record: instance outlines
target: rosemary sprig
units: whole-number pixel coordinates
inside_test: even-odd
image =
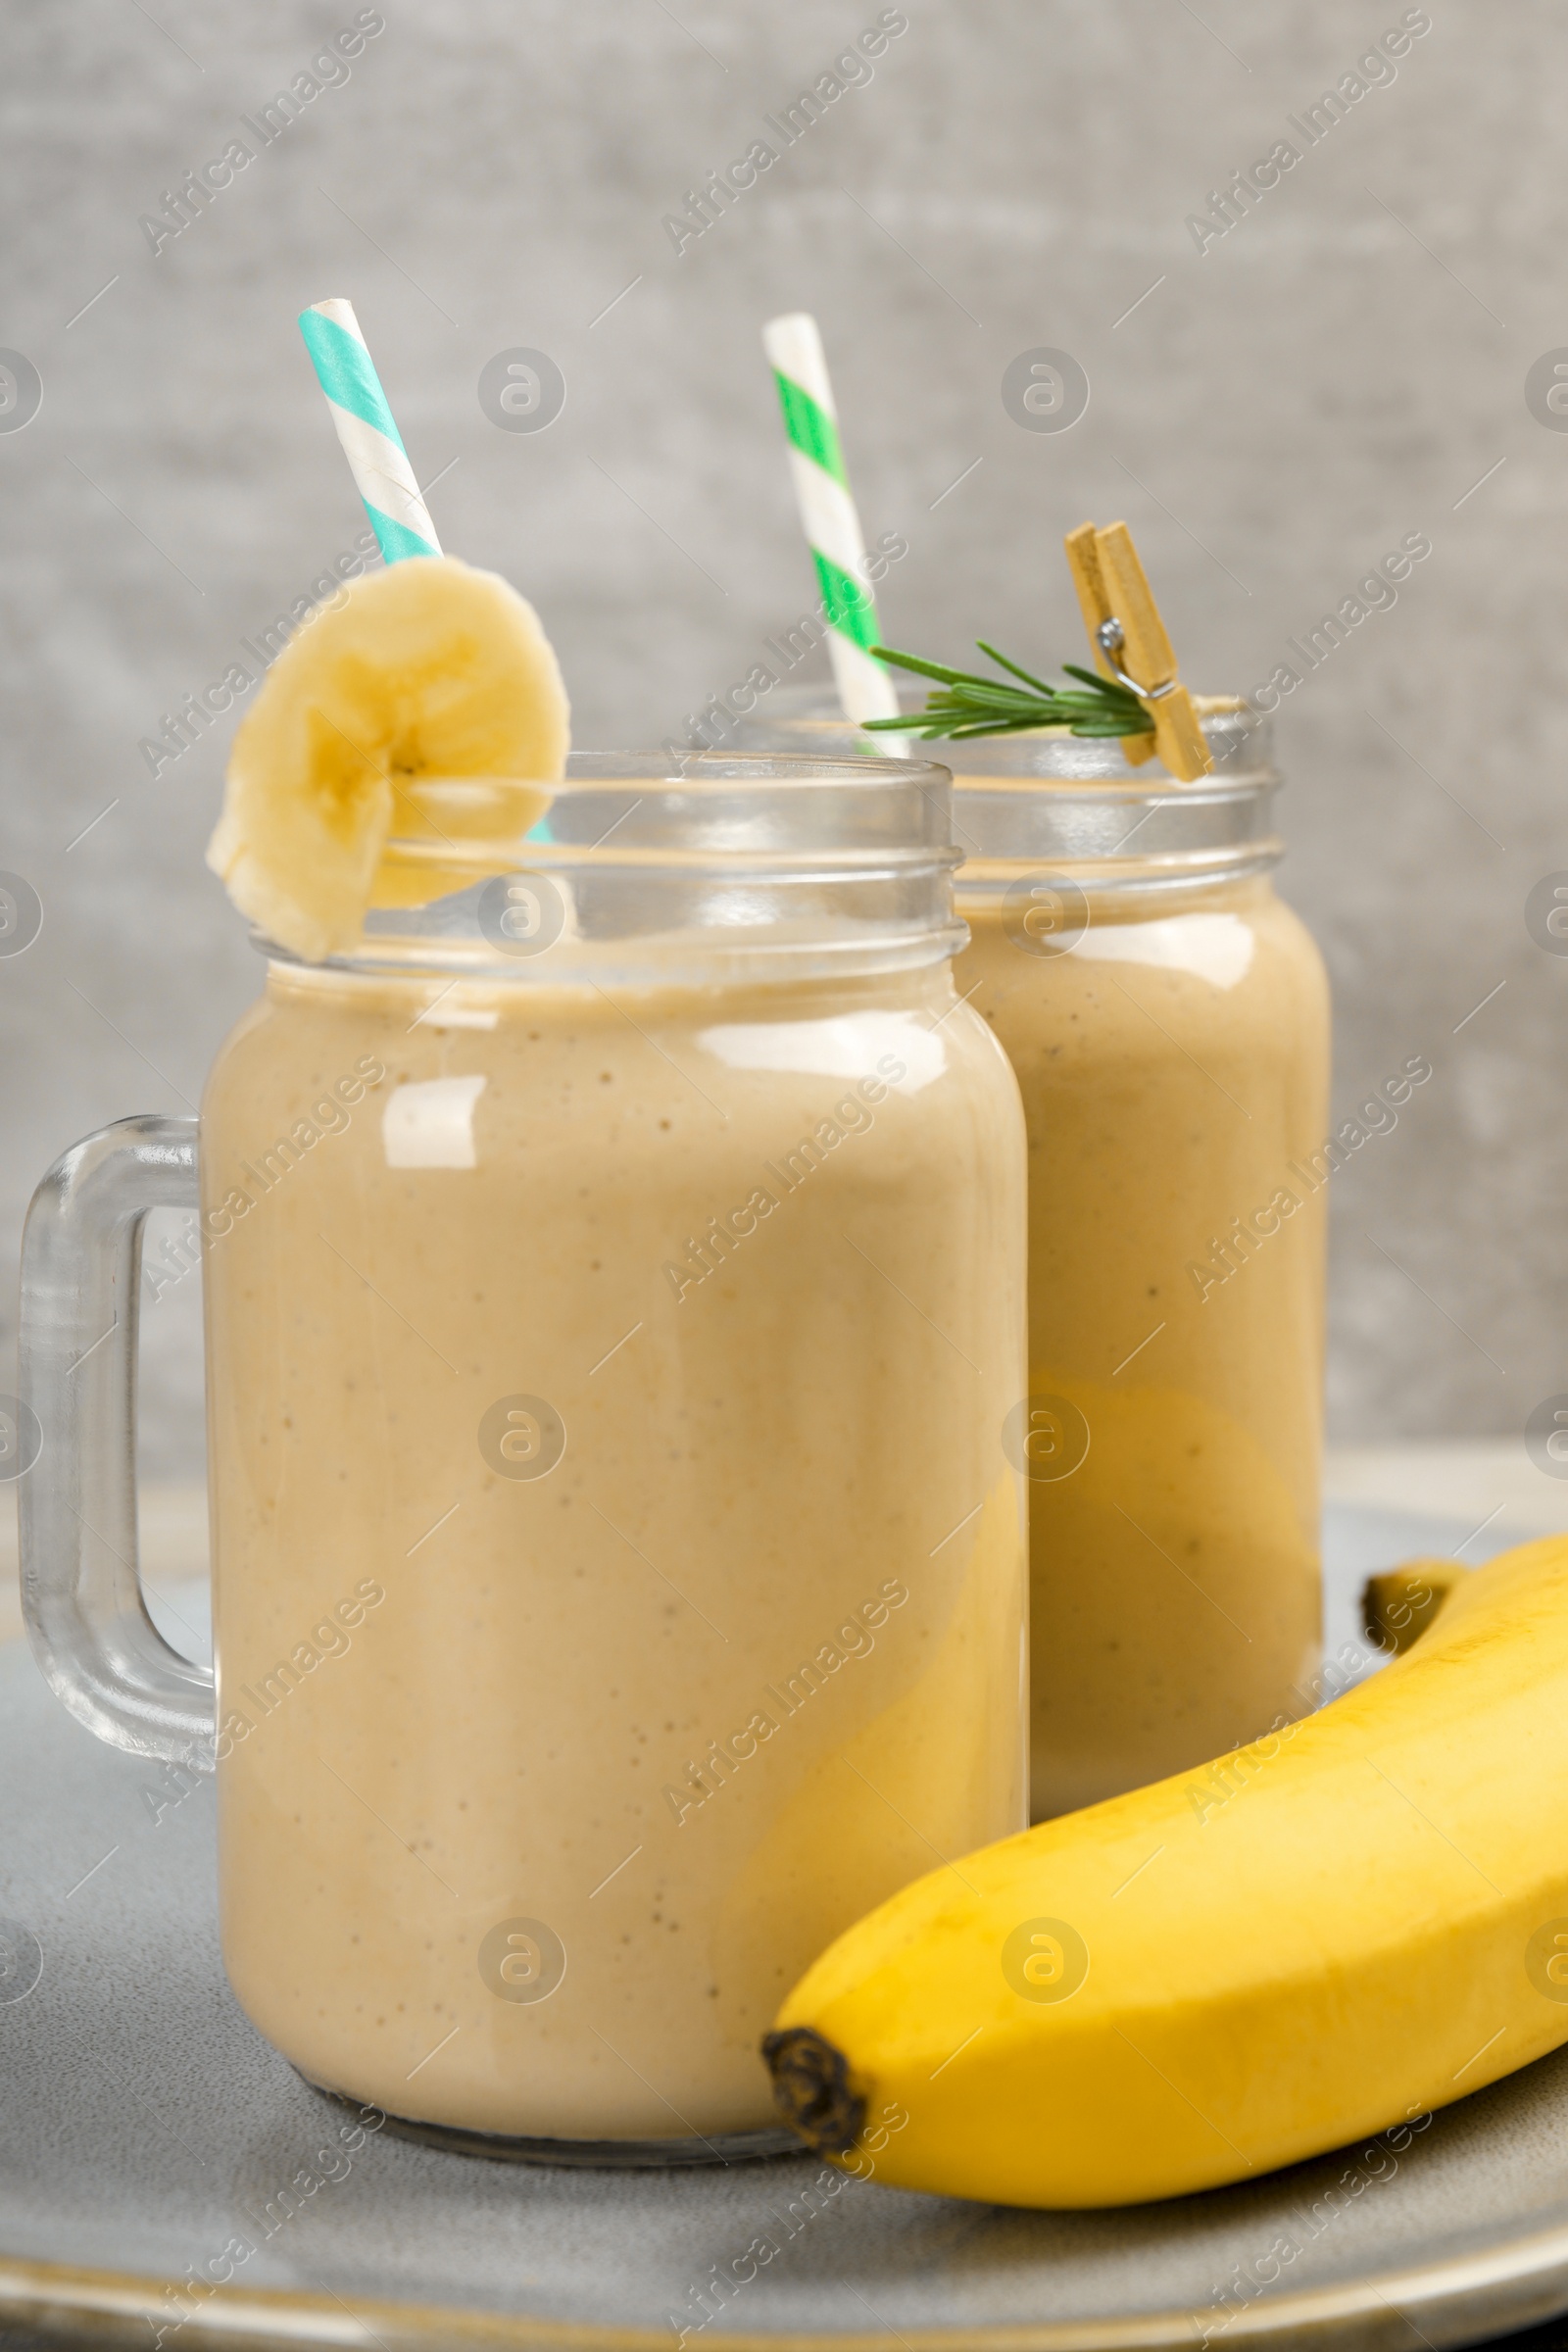
[[[931,693],[921,713],[860,722],[865,730],[895,731],[926,740],[969,738],[1058,725],[1084,737],[1132,737],[1152,730],[1147,707],[1118,684],[1069,662],[1062,665],[1067,674],[1083,683],[1078,689],[1054,686],[1029,673],[985,641],[976,641],[978,649],[1031,691],[1000,680],[939,664],[881,645],[869,649],[880,660],[936,681],[940,691]]]

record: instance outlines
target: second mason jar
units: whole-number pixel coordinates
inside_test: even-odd
[[[952,758],[959,907],[971,930],[956,982],[1006,1050],[1023,1093],[1029,1149],[1030,1403],[1019,1454],[1031,1480],[1033,1813],[1054,1815],[1195,1765],[1307,1710],[1321,1642],[1319,1531],[1329,1010],[1326,975],[1311,937],[1269,881],[1280,855],[1269,727],[1237,702],[1200,705],[1214,771],[1194,785],[1126,762],[1118,746],[1045,730],[940,747]],[[747,737],[816,753],[876,746],[787,688]]]

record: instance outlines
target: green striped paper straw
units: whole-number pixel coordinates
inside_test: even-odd
[[[865,577],[865,543],[849,485],[820,333],[813,317],[800,312],[775,318],[763,327],[763,341],[779,393],[801,518],[816,570],[836,685],[845,714],[853,721],[899,716],[897,692],[889,672],[867,650],[880,639],[874,601]],[[897,742],[883,739],[886,750],[895,750]]]
[[[440,555],[441,549],[350,301],[336,297],[315,304],[300,315],[299,324],[350,467],[387,564],[414,557]]]

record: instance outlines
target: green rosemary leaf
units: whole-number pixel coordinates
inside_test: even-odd
[[[879,644],[869,649],[873,656],[883,661],[943,682],[948,683],[965,674],[953,669]]]
[[[1014,691],[996,689],[980,685],[964,685],[952,688],[945,697],[931,696],[931,703],[972,710],[992,710],[1002,714],[1016,717],[1025,710],[1034,710],[1042,707],[1041,698],[1024,696]]]
[[[1055,687],[1034,676],[984,640],[977,640],[978,649],[1011,676],[1000,679],[941,664],[879,644],[870,649],[877,658],[936,682],[921,712],[860,723],[866,731],[887,731],[929,741],[945,738],[956,740],[1060,725],[1083,737],[1109,738],[1150,732],[1152,721],[1144,705],[1121,685],[1072,663],[1062,665],[1069,676],[1080,681],[1079,687]]]
[[[1011,732],[1036,731],[1041,725],[1054,722],[1029,717],[989,725],[967,725],[952,731],[948,740],[965,740],[983,737],[993,737]]]
[[[984,640],[976,640],[977,647],[991,659],[1045,696],[1052,696],[1057,691],[1045,682],[1026,671]]]
[[[1118,683],[1072,662],[1064,662],[1063,667],[1067,674],[1079,679],[1101,699],[1121,701],[1132,705],[1139,710],[1144,709],[1133,694]]]

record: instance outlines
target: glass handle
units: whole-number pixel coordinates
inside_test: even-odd
[[[100,1738],[128,1751],[211,1771],[215,1762],[214,1675],[171,1647],[149,1618],[139,1575],[136,1494],[136,1383],[142,1234],[153,1207],[198,1207],[196,1119],[148,1115],[120,1121],[77,1144],[55,1163],[32,1197],[23,1242],[20,1348],[21,1447],[38,1449],[19,1488],[23,1611],[35,1656],[62,1703]]]

